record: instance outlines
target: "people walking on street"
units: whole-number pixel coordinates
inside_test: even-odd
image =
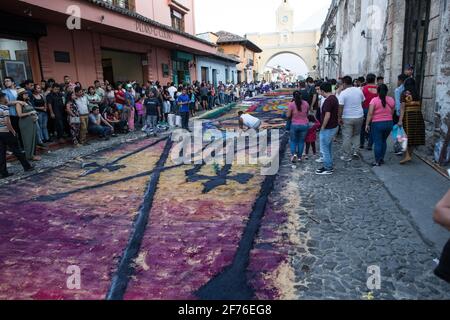
[[[326,82],[321,85],[321,94],[325,99],[322,108],[322,116],[321,114],[322,121],[320,135],[320,147],[322,158],[317,162],[323,162],[323,167],[316,171],[316,175],[330,175],[334,173],[334,168],[332,146],[334,139],[338,132],[339,126],[339,102],[336,96],[332,92],[332,84]]]
[[[308,115],[310,106],[307,101],[303,100],[300,92],[296,91],[294,94],[294,101],[290,103],[288,109],[287,118],[291,120],[290,137],[290,146],[292,158],[291,159],[292,163],[297,163],[301,158],[304,152],[305,142],[309,127],[308,124]]]
[[[353,82],[350,76],[343,77],[343,85],[344,89],[339,96],[339,122],[342,127],[343,143],[343,155],[340,160],[347,161],[351,161],[353,156],[358,156],[355,138],[359,138],[364,119],[364,112],[362,107],[365,97],[359,87],[353,87]]]
[[[314,115],[308,115],[309,127],[308,132],[306,138],[306,149],[304,159],[308,160],[309,153],[310,149],[312,149],[313,155],[316,156],[317,154],[316,144],[317,138],[317,132],[319,128],[320,130],[321,124]]]
[[[395,111],[393,119],[394,119],[394,124],[398,124],[400,118],[401,112],[401,106],[402,102],[401,99],[405,89],[404,85],[405,81],[409,78],[404,74],[402,74],[398,76],[397,88],[395,90]]]
[[[368,132],[372,132],[372,136],[374,141],[375,146],[374,150],[375,156],[375,162],[371,165],[375,166],[379,166],[383,165],[387,149],[387,140],[393,128],[393,115],[395,111],[395,102],[394,98],[388,96],[388,88],[384,83],[377,88],[378,97],[371,100],[369,107],[365,131]]]
[[[376,74],[368,74],[366,78],[367,83],[362,89],[365,99],[363,103],[364,119],[361,130],[360,139],[360,150],[365,148],[366,141],[368,142],[367,149],[371,152],[373,145],[373,139],[370,129],[368,133],[366,130],[366,125],[369,108],[371,102],[378,94],[378,87],[376,84]]]
[[[415,80],[412,78],[408,78],[404,83],[405,90],[402,96],[401,114],[398,125],[404,129],[408,138],[408,148],[403,159],[399,164],[405,164],[411,162],[414,149],[419,146],[425,145],[425,125],[422,110],[421,100],[418,92]]]

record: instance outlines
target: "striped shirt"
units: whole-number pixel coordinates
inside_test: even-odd
[[[0,105],[0,133],[8,133],[9,131],[9,130],[6,125],[6,118],[9,117],[9,107],[4,105]]]

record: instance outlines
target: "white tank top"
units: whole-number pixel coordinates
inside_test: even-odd
[[[259,120],[259,119],[248,114],[243,114],[241,117],[241,118],[243,121],[244,125],[250,128],[253,128],[258,124]]]

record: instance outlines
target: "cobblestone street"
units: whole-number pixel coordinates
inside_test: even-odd
[[[349,162],[336,161],[336,174],[320,178],[313,173],[319,167],[313,158],[295,167],[290,162],[290,152],[284,153],[277,176],[261,176],[256,165],[213,166],[209,165],[174,165],[168,157],[172,144],[167,138],[130,140],[126,137],[118,143],[93,145],[63,160],[52,163],[52,154],[45,156],[40,173],[29,176],[19,176],[1,186],[0,225],[3,231],[0,237],[0,297],[7,299],[188,299],[334,299],[450,299],[450,287],[432,274],[441,250],[426,241],[411,216],[369,166],[369,159]],[[255,98],[255,108],[264,119],[264,127],[276,122],[287,97],[274,98]],[[66,288],[66,270],[71,264],[81,267],[83,288],[75,291]],[[381,271],[381,290],[368,290],[368,266],[378,266]],[[234,110],[206,123],[206,128],[218,122],[225,127],[233,127]],[[340,150],[340,142],[335,145],[335,152]],[[97,148],[107,148],[102,151],[92,152]],[[283,148],[288,139],[281,139]],[[10,168],[17,172],[17,163]]]
[[[379,266],[381,270],[381,290],[372,291],[374,299],[450,299],[449,285],[435,277],[432,272],[437,265],[432,261],[439,257],[440,252],[426,244],[412,222],[409,213],[397,204],[381,181],[375,176],[370,166],[363,161],[354,161],[348,164],[337,160],[336,175],[318,178],[314,173],[318,165],[312,159],[293,170],[287,155],[283,163],[270,204],[280,214],[284,212],[287,216],[284,224],[280,226],[276,220],[264,222],[263,229],[275,229],[279,235],[276,247],[283,247],[287,254],[283,274],[275,274],[279,279],[278,284],[284,284],[281,296],[292,299],[368,299],[368,266]],[[261,234],[258,240],[259,246],[268,245],[273,248],[274,242]]]

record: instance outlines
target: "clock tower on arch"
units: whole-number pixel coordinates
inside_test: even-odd
[[[293,31],[294,21],[294,11],[290,5],[288,0],[281,0],[281,3],[276,12],[277,18],[277,32],[288,33],[286,32],[291,32]]]

